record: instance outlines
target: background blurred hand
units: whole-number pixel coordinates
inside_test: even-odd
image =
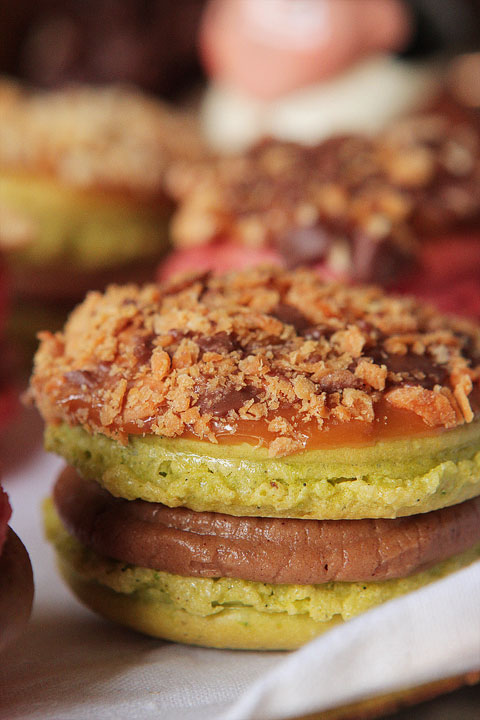
[[[259,98],[268,99],[279,96],[295,89],[330,77],[365,57],[380,51],[395,51],[402,48],[408,41],[410,30],[410,20],[408,11],[401,0],[209,0],[203,19],[200,37],[201,52],[208,72],[214,79],[224,82]]]

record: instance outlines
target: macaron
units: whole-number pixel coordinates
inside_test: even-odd
[[[15,533],[8,525],[11,514],[11,508],[6,494],[0,486],[0,651],[13,642],[24,629],[30,616],[33,599],[33,575],[31,565],[27,551]]]
[[[257,251],[274,253],[278,263],[290,268],[301,265],[314,266],[324,277],[390,285],[416,266],[423,240],[479,227],[480,217],[480,134],[478,121],[470,116],[437,112],[413,116],[393,124],[378,136],[356,135],[335,136],[309,147],[291,142],[268,140],[245,152],[211,160],[198,166],[179,165],[170,175],[169,185],[179,204],[172,222],[172,233],[175,250],[174,257],[167,260],[167,270],[173,265],[194,271],[200,247],[204,249],[203,267],[209,257],[214,270],[216,255],[224,245],[233,257],[235,248],[242,249],[253,265]]]
[[[123,282],[147,277],[152,263],[159,259],[167,248],[167,225],[172,203],[164,184],[165,172],[171,162],[179,158],[198,159],[203,156],[203,147],[191,118],[137,91],[118,86],[106,87],[77,86],[62,90],[30,92],[5,80],[0,86],[0,104],[2,111],[0,134],[0,205],[2,213],[0,244],[8,253],[12,269],[14,291],[23,298],[47,301],[79,301],[88,289],[101,288],[111,281]]]
[[[294,648],[342,621],[476,561],[480,555],[480,328],[472,322],[445,315],[410,298],[392,297],[376,287],[324,284],[314,272],[262,268],[217,276],[202,273],[162,286],[111,286],[104,294],[91,293],[73,313],[61,334],[43,333],[29,392],[46,422],[46,447],[68,461],[46,510],[48,536],[56,548],[61,572],[80,599],[100,614],[147,633],[172,640],[215,647],[266,649]]]

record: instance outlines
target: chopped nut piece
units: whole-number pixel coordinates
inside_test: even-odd
[[[429,390],[419,387],[399,387],[387,393],[386,398],[389,403],[399,408],[409,410],[422,417],[428,425],[433,426],[454,427],[457,423],[457,419],[455,410],[448,397],[438,392]]]
[[[293,453],[303,448],[302,442],[288,437],[279,437],[271,442],[269,448],[269,457],[282,457]]]
[[[293,384],[295,392],[298,398],[308,400],[315,392],[315,385],[309,380],[305,377],[300,376],[294,379]]]
[[[362,380],[368,385],[377,390],[383,390],[385,387],[385,383],[387,376],[387,369],[385,365],[380,366],[370,362],[363,360],[356,366],[355,375]]]
[[[151,364],[153,374],[154,373],[158,380],[162,380],[168,373],[170,369],[171,364],[170,357],[167,352],[157,349],[152,355]]]

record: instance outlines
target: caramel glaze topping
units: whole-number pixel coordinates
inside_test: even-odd
[[[417,423],[404,422],[403,436],[421,431],[450,428],[472,421],[479,407],[477,402],[480,373],[480,328],[470,321],[449,317],[410,298],[391,297],[376,287],[353,287],[323,284],[313,272],[262,268],[216,277],[194,275],[160,289],[159,285],[111,287],[103,294],[92,292],[74,312],[62,333],[43,332],[31,382],[31,396],[48,423],[65,422],[124,441],[132,433],[173,437],[192,435],[213,442],[251,426],[257,435],[263,435],[271,456],[286,455],[304,449],[310,435],[341,426],[347,441],[349,428],[372,427],[379,418],[404,412]]]
[[[438,113],[408,118],[391,126],[384,134],[373,139],[360,136],[341,136],[332,138],[312,147],[271,140],[263,142],[244,154],[224,157],[196,166],[178,164],[168,173],[169,188],[180,202],[173,224],[174,241],[178,247],[207,244],[224,238],[251,247],[274,246],[290,267],[325,261],[334,269],[358,280],[386,283],[394,279],[416,254],[418,241],[426,236],[438,235],[466,223],[478,222],[480,215],[480,127],[477,120],[467,115],[451,118]]]

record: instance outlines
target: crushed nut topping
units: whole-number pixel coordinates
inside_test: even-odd
[[[206,274],[191,276],[162,288],[156,285],[111,287],[103,294],[92,291],[71,316],[63,333],[42,332],[30,393],[48,423],[64,421],[123,440],[131,433],[147,433],[171,437],[190,433],[215,443],[217,432],[235,433],[239,421],[263,421],[271,436],[270,453],[280,455],[300,450],[302,432],[354,421],[373,423],[378,401],[416,413],[428,427],[449,428],[473,420],[471,395],[480,378],[480,328],[470,321],[449,317],[412,299],[393,297],[374,287],[352,287],[322,283],[313,272],[262,268],[215,277]]]
[[[414,258],[420,240],[428,235],[445,232],[462,223],[478,221],[480,214],[480,128],[478,120],[433,114],[403,120],[375,139],[352,136],[332,138],[314,147],[270,140],[258,145],[245,154],[222,158],[195,167],[179,164],[170,171],[168,181],[180,204],[173,222],[174,241],[178,247],[202,245],[224,239],[250,247],[271,246],[277,249],[289,267],[317,262],[325,263],[338,274],[346,274],[360,281],[390,282]]]
[[[40,91],[28,93],[19,86],[5,81],[0,83],[0,167],[6,170],[48,173],[65,184],[80,188],[98,188],[151,196],[165,194],[164,175],[171,161],[181,158],[198,160],[206,155],[195,124],[191,117],[173,110],[167,106],[136,91],[120,87],[93,88],[80,86],[58,91]]]

